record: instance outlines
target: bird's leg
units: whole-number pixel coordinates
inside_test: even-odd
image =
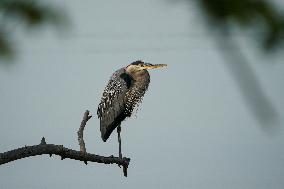
[[[121,130],[121,126],[120,124],[117,128],[118,137],[119,149],[119,157],[122,158],[121,147],[121,138],[120,134]]]

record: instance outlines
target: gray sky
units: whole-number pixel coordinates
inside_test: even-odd
[[[48,143],[61,144],[69,148],[78,149],[76,132],[84,112],[88,108],[95,116],[88,122],[85,132],[85,140],[88,152],[107,156],[119,154],[116,133],[112,134],[106,144],[101,141],[96,110],[103,90],[111,74],[116,70],[138,59],[144,60],[148,62],[168,64],[168,69],[151,71],[151,84],[137,115],[124,122],[122,128],[122,145],[123,155],[131,158],[128,178],[123,177],[122,170],[115,165],[105,165],[90,163],[86,166],[82,162],[71,160],[61,161],[59,157],[40,156],[20,160],[0,166],[0,188],[9,189],[84,188],[152,188],[243,189],[279,189],[284,187],[284,135],[282,126],[284,121],[283,56],[266,57],[249,42],[245,36],[241,34],[236,36],[244,52],[248,57],[266,95],[274,106],[279,116],[275,123],[261,126],[249,107],[227,67],[222,56],[216,47],[195,6],[189,7],[184,3],[171,3],[162,0],[152,1],[127,0],[122,2],[114,1],[72,0],[67,0],[59,2],[72,19],[72,26],[68,32],[59,34],[49,29],[43,28],[41,32],[17,34],[18,60],[13,64],[0,64],[0,131],[1,152],[26,145],[38,144],[44,135]],[[277,127],[273,134],[265,131],[264,127],[268,128]]]

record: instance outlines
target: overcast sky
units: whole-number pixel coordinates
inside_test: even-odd
[[[77,142],[76,133],[85,110],[89,109],[94,116],[88,123],[84,134],[88,152],[107,156],[118,154],[117,136],[115,131],[105,144],[101,141],[96,110],[103,90],[109,78],[114,71],[138,59],[148,62],[168,64],[166,69],[151,71],[151,83],[137,114],[122,124],[122,154],[131,159],[127,178],[123,177],[122,171],[118,166],[90,163],[86,166],[83,162],[68,160],[61,161],[59,157],[39,156],[20,160],[0,166],[0,188],[7,189],[74,189],[81,188],[170,189],[174,188],[217,189],[282,189],[284,185],[284,134],[283,130],[284,116],[284,90],[283,86],[284,76],[283,55],[266,56],[240,32],[235,36],[255,73],[266,96],[275,111],[275,119],[270,122],[264,122],[257,118],[246,100],[220,51],[216,47],[215,41],[205,25],[198,9],[183,2],[175,3],[163,0],[151,1],[126,0],[122,2],[113,0],[105,1],[83,0],[65,0],[58,3],[69,15],[72,24],[66,32],[56,32],[48,27],[39,32],[27,32],[17,35],[18,58],[13,64],[0,63],[0,153],[22,146],[38,144],[42,136],[46,137],[47,143],[61,144],[68,148],[79,149]]]

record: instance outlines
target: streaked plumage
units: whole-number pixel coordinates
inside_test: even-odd
[[[144,95],[148,88],[150,81],[150,76],[147,69],[151,69],[166,66],[164,65],[155,65],[144,63],[141,61],[136,61],[126,67],[120,69],[115,72],[111,77],[104,91],[102,96],[101,101],[98,107],[97,113],[100,120],[100,127],[102,140],[105,141],[107,140],[115,128],[119,126],[124,119],[131,116],[134,108],[141,102]]]

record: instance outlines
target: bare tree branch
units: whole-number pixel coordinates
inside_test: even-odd
[[[82,152],[66,148],[62,145],[48,144],[46,144],[44,137],[39,145],[27,146],[13,150],[5,152],[0,154],[0,165],[20,159],[39,155],[48,154],[51,156],[52,154],[60,156],[62,160],[66,158],[87,162],[87,161],[108,164],[115,164],[124,166],[128,166],[131,159],[127,158],[121,158],[112,156],[108,157],[87,153],[82,153]]]
[[[16,160],[38,155],[49,154],[51,157],[53,153],[55,155],[61,156],[61,160],[66,158],[83,161],[86,165],[88,161],[91,162],[101,163],[108,164],[116,164],[123,167],[124,176],[127,176],[127,169],[131,158],[123,157],[123,158],[111,156],[107,157],[94,154],[86,153],[85,144],[83,138],[83,131],[86,124],[88,120],[92,117],[87,109],[85,113],[78,132],[78,139],[80,147],[80,151],[78,151],[64,147],[63,145],[47,144],[43,136],[39,145],[27,146],[9,151],[0,154],[0,165],[8,163]]]

